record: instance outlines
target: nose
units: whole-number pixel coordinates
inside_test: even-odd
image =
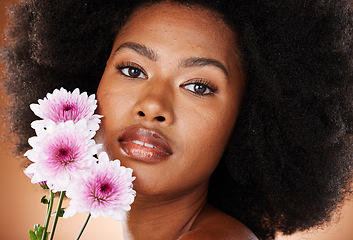
[[[153,82],[145,84],[149,86],[144,86],[143,90],[139,91],[139,95],[137,100],[132,110],[133,115],[140,120],[149,122],[158,123],[168,126],[173,123],[174,119],[173,99],[172,101],[173,95],[172,90],[169,84],[158,81]]]

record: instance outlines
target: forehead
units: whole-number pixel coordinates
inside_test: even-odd
[[[169,45],[169,47],[177,49],[189,47],[195,51],[199,50],[201,54],[203,50],[209,51],[213,49],[220,52],[229,53],[236,49],[236,35],[217,13],[211,11],[197,6],[190,7],[174,3],[167,2],[163,2],[146,7],[141,7],[133,13],[118,35],[116,41],[120,44],[126,41],[139,42],[141,41],[151,47],[165,43]]]

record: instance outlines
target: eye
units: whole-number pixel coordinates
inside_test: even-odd
[[[213,94],[217,91],[217,87],[212,84],[208,81],[201,79],[194,79],[190,81],[192,82],[188,82],[180,86],[196,95],[206,95]]]
[[[120,65],[117,65],[116,67],[119,71],[120,72],[124,75],[130,78],[139,78],[146,79],[147,77],[144,71],[141,67],[136,64],[128,62]]]
[[[134,78],[146,78],[145,74],[140,70],[136,68],[132,67],[124,67],[126,68],[122,68],[121,71],[124,75]]]

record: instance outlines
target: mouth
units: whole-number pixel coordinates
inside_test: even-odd
[[[124,153],[130,158],[141,161],[146,162],[155,162],[163,160],[167,158],[173,154],[171,148],[166,140],[158,133],[154,131],[149,130],[142,128],[136,128],[138,127],[129,129],[122,133],[118,140],[121,148]]]

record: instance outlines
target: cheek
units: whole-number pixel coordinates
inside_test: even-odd
[[[119,121],[119,119],[122,115],[127,114],[133,103],[134,96],[133,95],[133,89],[127,84],[124,85],[122,81],[118,81],[117,77],[115,73],[115,70],[111,70],[111,67],[106,69],[98,88],[97,93],[98,108],[97,112],[104,116],[102,120],[106,125],[110,122]]]
[[[218,110],[213,111],[209,110],[202,114],[191,114],[185,118],[189,120],[185,122],[183,128],[185,129],[183,139],[188,139],[184,144],[185,151],[183,153],[186,159],[192,157],[196,161],[191,161],[187,163],[191,169],[198,169],[201,165],[205,174],[210,175],[218,164],[219,161],[224,151],[234,125],[236,118],[234,111],[230,111],[226,109],[218,108],[214,108]]]
[[[95,139],[99,143],[103,143],[106,151],[109,152],[110,145],[116,141],[116,133],[127,120],[123,119],[127,119],[131,112],[131,105],[133,104],[130,100],[134,98],[128,96],[126,92],[118,89],[122,89],[116,86],[112,86],[101,82],[97,92],[97,100],[98,104],[97,113],[104,116],[101,120],[100,128],[97,133]]]

